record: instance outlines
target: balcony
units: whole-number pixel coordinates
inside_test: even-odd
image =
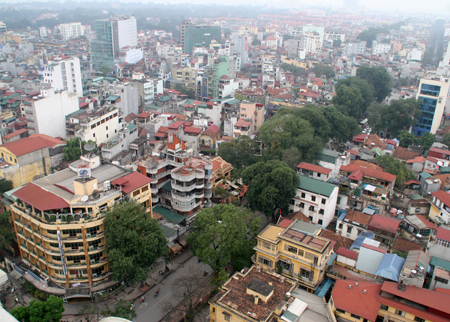
[[[190,191],[196,188],[197,186],[193,183],[192,183],[189,185],[184,184],[182,185],[179,181],[178,184],[176,180],[172,180],[172,188],[179,191],[185,192]]]
[[[195,197],[198,198],[203,198],[204,196],[204,192],[195,192]]]
[[[178,180],[182,182],[189,182],[195,179],[196,178],[196,174],[194,173],[190,173],[186,171],[186,173],[183,173],[183,170],[177,172],[176,174],[175,172],[171,173],[172,179]],[[202,176],[203,178],[203,175]]]
[[[172,190],[172,199],[175,200],[182,202],[189,202],[196,198],[196,194],[191,193],[193,194],[186,195],[184,196],[177,193],[174,193]]]
[[[178,204],[174,202],[172,202],[172,205],[173,209],[177,210],[181,212],[188,212],[193,210],[197,207],[200,206],[201,202],[193,202],[189,204],[185,205]]]

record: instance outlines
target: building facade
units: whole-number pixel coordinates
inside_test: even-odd
[[[70,93],[76,92],[79,97],[83,97],[82,78],[81,74],[80,61],[78,57],[69,57],[61,55],[61,56],[55,58],[47,64],[44,68],[44,82],[50,84],[53,89],[60,90],[66,90]]]
[[[80,22],[76,22],[74,23],[60,24],[58,28],[60,31],[61,35],[66,42],[69,38],[74,38],[79,37],[84,35],[84,29]]]

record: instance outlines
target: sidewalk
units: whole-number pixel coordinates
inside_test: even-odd
[[[158,271],[164,270],[166,266],[164,259],[160,259],[160,261],[154,268],[149,271],[147,280],[145,282],[150,286],[145,293],[139,290],[140,283],[136,283],[132,286],[126,286],[122,289],[101,302],[95,304],[99,312],[105,309],[113,309],[118,300],[121,299],[130,302],[134,301],[148,292],[156,285],[162,282],[167,275],[163,276]],[[78,310],[85,305],[94,304],[90,301],[84,301],[86,302],[64,303],[65,311],[61,320],[62,321],[75,322],[80,320]],[[169,274],[176,272],[178,268],[193,256],[189,249],[185,249],[180,253],[175,256],[173,260],[169,262],[172,270]]]

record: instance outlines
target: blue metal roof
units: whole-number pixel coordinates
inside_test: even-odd
[[[345,218],[347,214],[347,211],[343,210],[340,210],[339,213],[338,221],[343,221]]]
[[[398,282],[400,272],[401,272],[404,262],[405,264],[405,259],[395,254],[391,254],[385,253],[383,258],[376,272],[376,275]]]
[[[328,263],[328,267],[329,266],[333,265],[333,263],[337,256],[337,254],[333,254],[333,255],[330,259]]]
[[[356,239],[350,248],[351,251],[354,248],[360,249],[363,242],[364,242],[365,238],[373,239],[375,235],[374,233],[370,232],[365,232],[363,231]]]
[[[314,294],[320,297],[324,297],[333,284],[334,281],[332,279],[328,278],[326,278],[319,286],[315,291]]]

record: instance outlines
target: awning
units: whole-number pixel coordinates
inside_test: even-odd
[[[333,284],[333,280],[329,278],[326,278],[319,286],[314,293],[314,295],[316,295],[320,297],[324,297]]]
[[[336,259],[337,255],[338,254],[333,254],[333,255],[330,259],[328,263],[329,266],[332,266],[335,259]]]

